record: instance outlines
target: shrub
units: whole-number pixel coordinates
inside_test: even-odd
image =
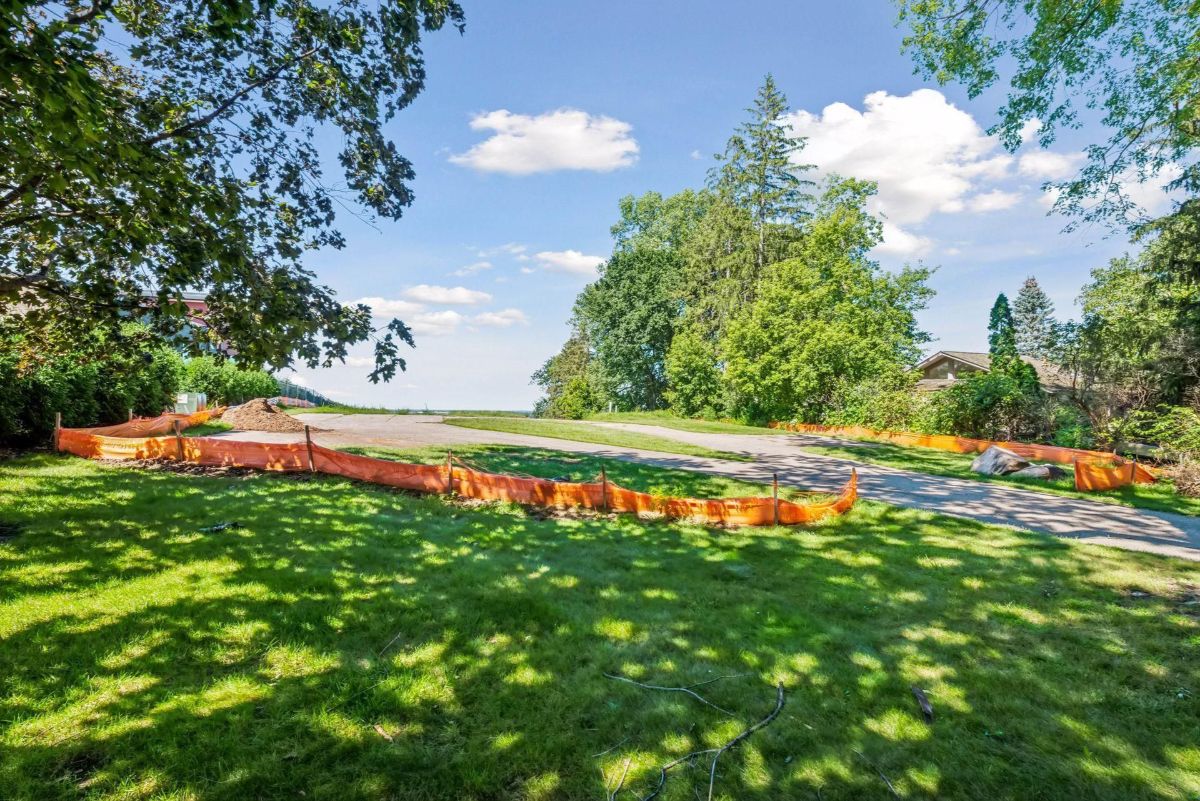
[[[61,413],[64,427],[83,427],[123,422],[129,414],[154,415],[173,404],[182,372],[182,358],[140,324],[128,323],[116,333],[97,329],[87,341],[54,348],[54,343],[29,343],[21,333],[11,328],[0,333],[3,354],[0,358],[0,442],[12,445],[29,445],[50,440],[56,413]]]
[[[915,385],[918,376],[914,373],[897,373],[890,375],[873,377],[861,382],[840,382],[836,388],[829,408],[821,421],[826,424],[848,426],[856,425],[882,430],[905,431],[923,431],[927,424],[928,410],[932,401],[929,393],[916,392]]]
[[[1037,436],[1039,429],[1038,399],[1030,395],[1016,378],[1000,373],[974,373],[935,394],[929,420],[936,432],[991,440],[1002,439],[1019,439]]]
[[[1127,420],[1127,431],[1132,434],[1160,448],[1161,458],[1173,462],[1170,472],[1179,493],[1193,497],[1200,497],[1200,415],[1195,408],[1163,405],[1152,411],[1134,412]]]
[[[230,361],[220,361],[210,356],[200,356],[188,360],[182,381],[182,391],[206,393],[210,404],[238,404],[254,398],[271,397],[278,393],[278,380],[262,370],[242,368]]]

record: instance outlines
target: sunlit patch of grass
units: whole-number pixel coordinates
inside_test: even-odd
[[[596,413],[584,418],[589,421],[638,424],[664,427],[689,432],[700,433],[763,435],[788,435],[786,430],[747,425],[725,420],[712,420],[681,417],[665,411],[653,411],[651,412],[628,412]]]
[[[656,783],[658,766],[693,749],[718,746],[771,710],[776,681],[784,681],[788,702],[776,721],[721,758],[716,798],[888,798],[883,773],[903,797],[1190,799],[1200,794],[1200,746],[1195,735],[1200,684],[1200,616],[1190,602],[1200,586],[1200,566],[866,502],[846,516],[810,528],[725,530],[624,518],[546,519],[508,504],[471,507],[323,477],[213,478],[116,468],[64,457],[33,456],[0,462],[0,519],[20,532],[0,546],[0,796],[7,799],[322,799],[603,798],[628,764],[627,789],[645,796]],[[707,764],[673,772],[662,798],[677,801],[707,793]],[[603,677],[606,672],[671,687],[718,679],[698,690],[732,717],[679,693],[648,690]],[[701,489],[712,477],[638,473],[624,480]],[[914,684],[925,690],[936,712],[930,727],[911,694]],[[469,454],[471,459],[527,460],[528,454],[494,450]],[[201,528],[224,520],[243,527],[205,534]]]
[[[209,436],[233,430],[233,425],[218,419],[186,428],[181,431],[182,435],[186,437],[200,437]]]
[[[448,424],[466,428],[535,436],[659,452],[738,461],[751,461],[750,457],[743,454],[715,450],[656,435],[592,425],[583,422],[543,419],[528,419],[493,417],[448,417],[443,421]]]
[[[1075,489],[1071,465],[1063,466],[1068,476],[1052,480],[1006,476],[986,476],[969,470],[975,455],[953,453],[929,448],[907,447],[872,441],[861,446],[847,445],[805,445],[802,449],[815,453],[839,457],[867,463],[941,476],[996,483],[1063,496],[1081,498],[1120,505],[1196,516],[1200,516],[1200,498],[1190,498],[1177,494],[1173,482],[1164,478],[1152,484],[1135,484],[1108,491],[1083,492]]]

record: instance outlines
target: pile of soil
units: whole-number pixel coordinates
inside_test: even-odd
[[[262,398],[258,398],[237,406],[231,407],[224,411],[220,419],[233,426],[235,430],[273,432],[303,432],[305,427],[303,423],[272,405]]]

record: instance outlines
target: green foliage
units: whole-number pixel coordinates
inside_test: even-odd
[[[48,5],[37,0],[12,0],[0,6],[0,108],[0,253],[0,304],[26,303],[24,323],[29,331],[67,330],[81,338],[99,324],[115,330],[129,315],[143,317],[158,334],[184,338],[193,349],[225,342],[247,363],[284,367],[296,360],[315,367],[345,357],[349,344],[376,339],[374,380],[387,379],[404,366],[397,347],[412,340],[406,325],[396,320],[378,332],[365,305],[344,306],[301,265],[305,250],[344,245],[335,223],[335,202],[354,201],[368,213],[395,220],[412,201],[413,168],[384,133],[383,124],[414,100],[425,84],[421,36],[446,25],[463,28],[463,9],[453,0],[355,0],[201,4],[144,0]],[[180,293],[197,289],[208,292],[209,309],[203,326],[189,325]],[[340,179],[327,179],[317,141],[342,142]]]
[[[990,440],[1007,439],[1019,440],[1036,438],[1040,431],[1040,418],[1037,400],[1017,378],[1003,372],[972,373],[934,394],[929,420],[932,428],[936,432]]]
[[[665,361],[680,311],[678,296],[682,264],[677,251],[636,248],[617,251],[601,269],[600,278],[582,291],[575,304],[575,320],[591,347],[596,372],[606,397],[612,399],[620,410],[661,408],[665,405],[666,375]],[[589,411],[584,381],[577,381],[568,389],[575,400],[571,413],[559,415],[577,417]]]
[[[180,356],[144,327],[128,322],[114,333],[104,328],[93,329],[88,337],[64,349],[62,342],[32,341],[15,326],[0,329],[0,442],[12,445],[28,445],[49,442],[57,413],[61,413],[64,427],[88,427],[126,421],[130,411],[141,416],[156,415],[173,406],[184,370]]]
[[[1123,2],[988,0],[898,0],[901,21],[909,30],[904,42],[922,74],[943,83],[963,83],[974,98],[998,82],[1008,82],[1008,95],[994,130],[1011,151],[1026,139],[1026,125],[1037,122],[1039,144],[1049,146],[1059,130],[1079,127],[1081,111],[1103,110],[1099,121],[1110,131],[1109,139],[1086,148],[1088,161],[1078,176],[1060,185],[1058,208],[1083,219],[1127,223],[1141,222],[1142,213],[1123,184],[1130,180],[1154,180],[1195,196],[1200,189],[1200,167],[1194,152],[1200,141],[1200,92],[1195,91],[1200,75],[1200,6],[1192,0],[1127,0]]]
[[[1032,403],[1040,396],[1040,385],[1036,369],[1021,358],[1018,348],[1016,330],[1007,297],[1001,292],[991,310],[988,328],[990,367],[991,372],[1005,375],[1011,378],[1022,391],[1029,395]]]
[[[665,370],[668,386],[666,395],[670,408],[677,414],[687,417],[716,417],[721,396],[721,375],[717,367],[718,361],[714,346],[693,326],[687,326],[678,332],[672,341],[666,357]]]
[[[564,344],[559,353],[549,359],[533,375],[531,382],[541,387],[545,394],[535,407],[534,416],[577,419],[600,409],[602,402],[599,392],[596,388],[590,350],[585,334],[577,328]]]
[[[664,199],[660,193],[651,191],[638,196],[628,195],[619,200],[620,219],[610,229],[614,242],[614,251],[641,250],[679,251],[695,232],[714,201],[713,195],[708,192],[688,189]]]
[[[228,360],[218,360],[210,355],[190,358],[186,364],[181,389],[185,391],[206,393],[210,405],[227,405],[238,404],[256,398],[273,397],[278,393],[279,387],[277,380],[265,371],[244,368]]]
[[[1012,315],[1017,352],[1022,356],[1045,360],[1049,359],[1055,348],[1055,336],[1058,326],[1054,318],[1054,306],[1047,294],[1043,291],[1035,278],[1030,277],[1025,280],[1012,307]]]
[[[1189,304],[1194,302],[1195,286],[1185,279],[1163,279],[1158,271],[1163,257],[1158,248],[1152,245],[1136,257],[1121,257],[1092,272],[1092,281],[1081,291],[1082,321],[1061,326],[1056,361],[1071,380],[1071,400],[1088,418],[1097,435],[1107,441],[1118,436],[1122,418],[1134,411],[1151,409],[1160,404],[1178,404],[1200,375],[1199,345],[1188,315]]]
[[[894,274],[882,271],[866,254],[880,241],[880,222],[866,211],[865,202],[876,190],[868,181],[831,181],[808,228],[798,257],[771,266],[756,299],[732,323],[721,351],[727,363],[726,377],[741,417],[753,421],[792,418],[818,420],[830,409],[837,387],[845,381],[856,382],[915,364],[927,336],[918,329],[915,316],[932,292],[925,286],[929,270],[908,268]]]
[[[753,106],[747,109],[750,119],[739,126],[727,143],[724,153],[717,156],[719,165],[710,172],[709,185],[721,198],[749,212],[757,233],[756,264],[759,273],[766,265],[766,230],[769,224],[784,222],[793,224],[805,218],[812,198],[808,190],[815,185],[812,181],[801,178],[800,174],[814,169],[814,165],[796,163],[795,156],[804,148],[806,140],[793,134],[786,117],[789,111],[786,98],[776,85],[772,75],[768,74],[758,91]]]
[[[892,371],[880,375],[870,376],[858,381],[844,380],[838,382],[830,403],[820,422],[830,425],[847,426],[860,426],[880,430],[927,432],[931,426],[930,417],[935,394],[916,391],[915,384],[919,377],[917,371]]]

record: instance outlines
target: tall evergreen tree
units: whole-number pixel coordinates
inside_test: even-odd
[[[992,373],[1010,376],[1017,381],[1023,390],[1031,392],[1038,392],[1039,386],[1037,374],[1033,367],[1023,360],[1017,346],[1016,332],[1013,317],[1008,299],[1004,293],[1000,293],[991,309],[988,328],[989,334],[988,341]]]
[[[1042,290],[1035,277],[1028,277],[1019,291],[1012,309],[1016,346],[1020,355],[1044,360],[1049,359],[1054,347],[1057,324],[1053,317],[1054,307],[1050,297]]]
[[[794,135],[784,119],[788,111],[786,96],[777,87],[772,75],[768,74],[758,91],[753,106],[747,109],[750,119],[738,127],[727,143],[725,152],[717,156],[719,164],[709,174],[710,187],[723,197],[750,212],[758,237],[755,262],[759,275],[765,265],[767,228],[773,223],[798,221],[807,217],[813,181],[800,177],[815,165],[796,163],[792,158],[806,145],[806,138]]]

